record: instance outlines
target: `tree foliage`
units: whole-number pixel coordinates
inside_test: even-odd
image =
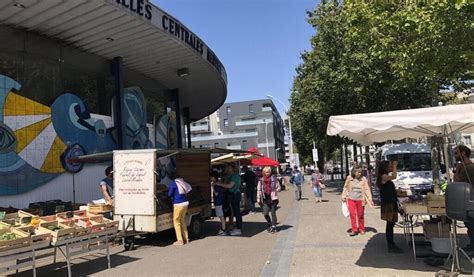
[[[474,5],[467,1],[457,3],[453,1],[426,2],[422,1],[409,2],[383,1],[346,1],[342,3],[335,1],[324,1],[313,11],[308,13],[308,23],[315,27],[316,33],[311,39],[312,50],[301,54],[302,63],[297,68],[291,96],[290,114],[293,126],[293,139],[302,157],[311,156],[312,143],[314,140],[327,156],[344,141],[339,137],[329,137],[325,134],[329,117],[333,115],[385,111],[421,107],[435,105],[446,98],[439,94],[440,88],[450,87],[460,91],[466,88],[466,80],[473,80]]]

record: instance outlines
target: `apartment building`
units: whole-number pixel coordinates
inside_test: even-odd
[[[191,137],[192,147],[197,148],[221,148],[241,150],[246,150],[253,147],[257,148],[263,154],[282,163],[286,162],[285,155],[285,136],[284,123],[271,98],[270,99],[258,100],[229,103],[225,103],[217,112],[191,124]]]

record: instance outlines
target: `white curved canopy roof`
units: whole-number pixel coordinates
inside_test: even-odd
[[[191,119],[196,120],[212,113],[224,103],[227,95],[227,78],[225,69],[213,52],[202,40],[179,21],[146,0],[1,0],[0,5],[0,23],[38,33],[61,41],[68,45],[107,59],[122,56],[124,67],[154,79],[170,89],[179,88],[182,107],[190,107]],[[190,73],[185,77],[178,76],[177,70],[187,68]]]
[[[474,132],[474,104],[465,104],[461,105],[453,105],[425,108],[402,110],[372,113],[330,116],[327,129],[327,135],[333,136],[337,135],[349,138],[363,145],[369,145],[375,142],[383,142],[389,140],[398,140],[406,138],[418,138],[426,136],[448,136],[458,132],[462,132],[467,133]]]

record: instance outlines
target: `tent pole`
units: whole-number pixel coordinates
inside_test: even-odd
[[[443,148],[444,160],[446,168],[446,174],[448,182],[449,183],[453,182],[452,181],[451,177],[451,173],[449,169],[449,159],[450,161],[448,154],[448,150],[449,140],[447,136],[445,134],[444,139]]]

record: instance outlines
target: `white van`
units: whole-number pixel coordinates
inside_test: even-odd
[[[409,189],[414,193],[425,193],[433,190],[433,182],[431,160],[431,151],[427,144],[409,143],[403,143],[401,144],[387,144],[381,147],[377,154],[378,158],[381,160],[386,160],[391,161],[398,160],[397,173],[398,171],[397,178],[394,182],[396,188]]]

